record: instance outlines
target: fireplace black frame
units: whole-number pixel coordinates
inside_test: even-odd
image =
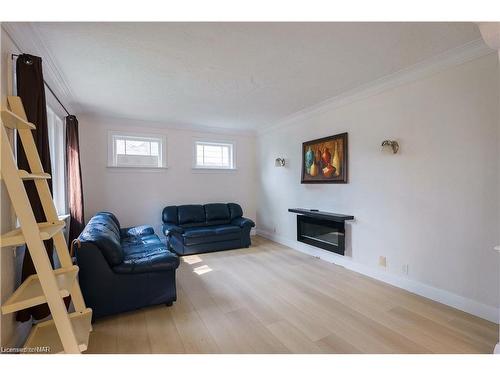
[[[345,255],[345,220],[354,220],[354,216],[321,211],[312,209],[291,208],[287,211],[297,214],[297,241],[302,242],[317,247],[336,253],[340,255]],[[316,239],[312,236],[303,235],[301,223],[306,223],[318,225],[333,229],[338,234],[336,243],[319,239]]]
[[[302,242],[317,247],[342,255],[345,255],[345,229],[344,222],[340,222],[316,218],[303,215],[297,215],[297,241]],[[323,241],[306,236],[302,229],[303,228],[302,223],[307,223],[314,224],[333,229],[338,234],[337,239],[337,244]]]

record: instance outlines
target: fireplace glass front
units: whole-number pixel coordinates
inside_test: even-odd
[[[311,245],[343,255],[345,251],[345,234],[344,221],[340,222],[315,218],[302,215],[297,215],[297,240]]]

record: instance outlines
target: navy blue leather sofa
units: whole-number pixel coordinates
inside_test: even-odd
[[[250,231],[255,225],[253,221],[243,217],[242,207],[235,203],[211,203],[213,204],[197,205],[168,206],[163,209],[162,217],[164,233],[168,240],[170,248],[180,255],[184,255],[247,247],[251,245]]]
[[[98,212],[88,223],[79,237],[80,246],[75,246],[77,262],[79,269],[79,281],[86,304],[93,309],[93,319],[108,315],[136,309],[150,305],[161,304],[171,305],[176,299],[176,289],[175,272],[179,265],[179,257],[168,250],[150,226],[142,226],[127,228],[121,228],[118,219],[110,212]]]

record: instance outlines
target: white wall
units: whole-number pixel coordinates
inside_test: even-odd
[[[498,257],[491,248],[499,242],[499,164],[498,63],[493,54],[343,106],[328,105],[259,135],[257,144],[259,186],[257,215],[259,231],[269,237],[352,268],[494,320],[498,319],[499,293]],[[300,184],[302,142],[339,133],[349,132],[349,184],[314,185]],[[295,215],[287,212],[289,207],[303,207],[354,215],[356,219],[348,228],[349,249],[346,258],[297,243]],[[380,152],[380,142],[386,138],[398,140],[402,149],[397,155]],[[286,157],[287,168],[275,168],[274,159],[279,156]],[[387,256],[387,270],[382,270],[378,265],[379,255]],[[409,275],[403,275],[402,264],[409,264]]]
[[[81,158],[86,221],[99,210],[108,210],[115,213],[123,226],[146,224],[153,225],[161,236],[161,210],[167,205],[190,204],[217,202],[236,202],[241,204],[246,217],[256,219],[255,135],[242,135],[220,134],[168,128],[164,124],[131,120],[95,118],[80,116],[79,123]],[[143,170],[107,168],[107,135],[109,130],[163,134],[167,136],[167,160],[168,168],[164,170]],[[197,137],[219,140],[231,140],[236,142],[236,171],[192,171],[193,140]]]
[[[21,249],[15,253],[13,248],[2,248],[0,252],[0,301],[3,303],[12,293],[17,285],[17,282],[20,276],[20,263],[25,250]],[[7,95],[12,95],[12,76],[11,53],[20,53],[13,42],[1,27],[0,29],[1,38],[0,47],[1,51],[0,60],[1,71],[0,72],[0,87],[1,107],[4,108],[7,103]],[[30,326],[30,321],[24,324],[20,324],[15,321],[15,314],[10,314],[6,315],[0,314],[0,346],[15,346],[21,344]],[[14,218],[11,211],[11,204],[10,199],[2,181],[0,184],[0,197],[1,201],[0,210],[0,233],[6,232],[12,229],[14,225]],[[9,136],[12,136],[12,131],[9,131]]]

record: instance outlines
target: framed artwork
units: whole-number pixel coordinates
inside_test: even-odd
[[[302,144],[302,166],[301,183],[348,183],[348,133],[342,133],[331,136],[309,141]]]

